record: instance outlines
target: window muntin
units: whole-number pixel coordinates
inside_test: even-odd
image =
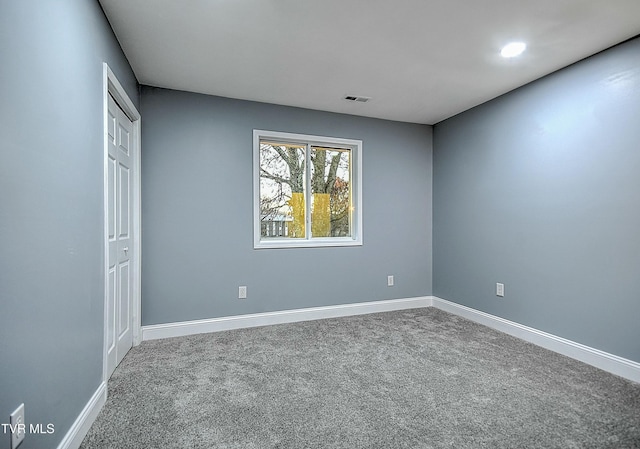
[[[264,248],[362,245],[360,170],[362,141],[254,130],[254,248]]]

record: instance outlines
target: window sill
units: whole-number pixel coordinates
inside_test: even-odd
[[[302,239],[293,241],[290,239],[276,239],[262,240],[254,243],[254,249],[275,249],[298,248],[336,247],[357,246],[362,246],[362,239],[344,238],[338,238],[324,239],[318,238],[312,240]]]

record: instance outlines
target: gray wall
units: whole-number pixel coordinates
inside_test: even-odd
[[[640,38],[597,55],[515,91],[434,126],[434,295],[594,347],[636,361],[640,359],[640,140]],[[495,296],[495,282],[505,282],[506,297],[502,300]]]
[[[143,122],[142,183],[142,295],[143,325],[270,311],[427,295],[431,295],[431,127],[228,99],[143,86],[141,92]],[[253,249],[252,131],[259,129],[357,139],[363,139],[363,246],[334,248]],[[248,299],[237,300],[238,285],[248,285]],[[395,275],[396,286],[386,287],[387,274]]]
[[[102,62],[107,61],[134,101],[138,102],[136,80],[113,35],[97,1],[3,0],[0,4],[0,182],[0,423],[8,423],[9,415],[20,403],[25,402],[27,423],[54,423],[55,433],[48,436],[27,435],[22,447],[51,449],[57,446],[101,382],[103,343],[103,212],[102,208],[103,166]],[[9,435],[0,431],[0,448],[9,448]]]
[[[432,173],[431,127],[269,105],[145,87],[142,93],[143,137],[143,324],[149,324],[305,307],[427,295],[432,294],[432,221],[434,237],[433,294],[640,362],[640,238],[640,125],[640,42],[636,39],[435,126],[434,177]],[[10,412],[24,401],[28,423],[55,424],[55,435],[28,435],[24,448],[55,448],[101,382],[103,333],[102,163],[102,63],[106,59],[137,105],[137,82],[96,2],[83,0],[49,1],[0,2],[0,134],[0,405],[0,423],[6,423]],[[363,139],[364,247],[256,250],[252,246],[252,128]],[[493,292],[497,281],[506,283],[506,299],[497,299]],[[238,284],[250,287],[248,300],[236,300]],[[386,288],[386,274],[396,275],[396,287]],[[0,449],[9,448],[9,437],[0,433]],[[431,215],[432,179],[435,217]]]

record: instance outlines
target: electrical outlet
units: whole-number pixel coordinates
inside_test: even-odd
[[[387,278],[387,285],[390,286],[394,286],[394,277],[393,275],[389,275]]]
[[[20,445],[25,438],[26,432],[26,426],[24,416],[24,404],[21,404],[10,416],[11,445],[11,449],[15,449]]]
[[[238,298],[241,299],[246,299],[247,297],[247,287],[245,286],[239,286],[238,294]]]
[[[505,296],[504,289],[504,284],[502,283],[497,283],[496,286],[496,295],[500,297],[504,297]]]

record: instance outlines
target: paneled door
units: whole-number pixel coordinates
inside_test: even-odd
[[[133,340],[132,322],[133,302],[133,270],[132,205],[133,147],[135,143],[133,137],[133,126],[131,121],[109,94],[108,103],[108,169],[107,230],[108,246],[107,307],[107,375],[110,376],[132,346]]]

